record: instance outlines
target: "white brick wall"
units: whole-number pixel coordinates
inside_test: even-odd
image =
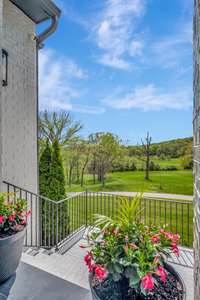
[[[2,162],[2,177],[3,179],[37,193],[37,116],[36,112],[37,108],[36,95],[36,44],[33,38],[35,31],[35,24],[8,0],[0,0],[3,4],[3,34],[1,42],[1,48],[3,48],[9,53],[8,64],[8,87],[1,87],[2,92],[1,99],[2,105],[1,120],[2,152],[1,150]]]
[[[36,43],[33,39],[35,32],[35,24],[21,11],[8,0],[0,0],[0,50],[5,49],[8,53],[8,87],[2,87],[2,63],[0,55],[0,192],[5,186],[1,184],[3,180],[7,181],[30,191],[37,193],[38,189],[37,162],[37,99],[36,60]],[[33,229],[38,229],[36,217],[36,202],[34,202],[32,208],[32,220]],[[32,232],[33,244],[36,244],[38,232],[35,230]],[[27,229],[28,235],[27,242],[30,242],[31,232],[30,234],[30,223]]]

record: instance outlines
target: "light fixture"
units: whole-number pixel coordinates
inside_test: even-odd
[[[7,86],[8,84],[8,52],[6,50],[2,49],[2,61],[3,71],[3,75],[2,86]]]

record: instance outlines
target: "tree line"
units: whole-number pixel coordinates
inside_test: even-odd
[[[171,151],[173,142],[168,142],[157,144],[152,144],[152,138],[148,132],[144,140],[141,140],[141,144],[136,146],[125,146],[119,137],[109,132],[100,132],[89,135],[88,138],[82,138],[79,133],[83,127],[80,123],[73,120],[70,113],[64,112],[58,113],[53,111],[52,113],[45,111],[39,115],[39,138],[40,160],[39,168],[40,190],[40,194],[49,198],[57,200],[65,198],[66,186],[72,186],[72,184],[78,184],[84,187],[85,180],[85,176],[91,174],[93,184],[100,183],[105,186],[107,173],[117,171],[134,171],[138,169],[136,161],[141,161],[143,166],[139,168],[144,171],[144,176],[146,180],[150,180],[149,172],[153,170],[159,170],[162,169],[151,160],[152,156],[156,154],[159,157],[172,155],[170,157],[175,157],[175,150]],[[183,139],[180,143],[178,139],[173,149],[177,149],[182,157],[185,168],[191,168],[192,164],[192,149],[190,140]],[[184,151],[180,150],[185,147]],[[182,147],[179,145],[185,145]]]

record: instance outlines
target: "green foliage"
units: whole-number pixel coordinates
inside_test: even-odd
[[[63,165],[61,156],[60,151],[60,147],[57,139],[53,142],[52,147],[52,157],[50,169],[49,186],[49,198],[55,200],[60,200],[64,199],[66,195],[65,192],[65,179]]]
[[[117,211],[114,218],[110,218],[110,217],[98,214],[95,214],[95,220],[96,218],[95,227],[101,227],[105,231],[108,227],[113,226],[117,223],[122,227],[126,226],[130,223],[132,223],[137,219],[137,215],[140,213],[139,206],[142,200],[142,194],[138,194],[133,198],[123,198],[121,202],[119,197],[119,200],[121,204],[119,209]]]
[[[182,139],[178,139],[167,141],[162,142],[158,143],[153,143],[151,146],[151,155],[160,157],[163,161],[164,157],[168,157],[175,158],[183,156],[185,152],[189,145],[192,145],[192,138],[184,138]],[[134,156],[139,152],[141,152],[137,149],[142,147],[140,146],[130,146],[126,148],[128,148],[128,152],[130,156]]]
[[[46,197],[49,198],[49,183],[50,177],[51,159],[52,154],[51,152],[51,148],[47,138],[45,147],[42,153],[41,154],[39,164],[39,187],[40,193],[41,195]]]
[[[90,172],[92,172],[94,176],[97,175],[98,179],[98,181],[102,183],[103,186],[105,184],[106,174],[110,171],[111,171],[114,164],[117,160],[121,159],[122,153],[122,148],[119,141],[118,137],[113,134],[108,132],[109,133],[98,133],[94,134],[89,137],[89,140],[92,146],[92,159],[90,167]]]
[[[185,152],[183,158],[182,156],[181,162],[183,169],[192,169],[193,167],[193,153],[192,144],[188,145],[188,146]]]

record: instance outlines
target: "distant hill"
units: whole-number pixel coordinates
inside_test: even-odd
[[[163,155],[175,158],[183,156],[187,148],[192,145],[193,141],[193,138],[191,137],[187,137],[189,138],[183,138],[170,140],[157,143],[153,143],[151,146],[151,154],[154,155],[158,156],[158,157]],[[134,156],[136,153],[139,147],[141,147],[140,145],[138,146],[129,146],[127,147],[129,155],[130,156]]]

